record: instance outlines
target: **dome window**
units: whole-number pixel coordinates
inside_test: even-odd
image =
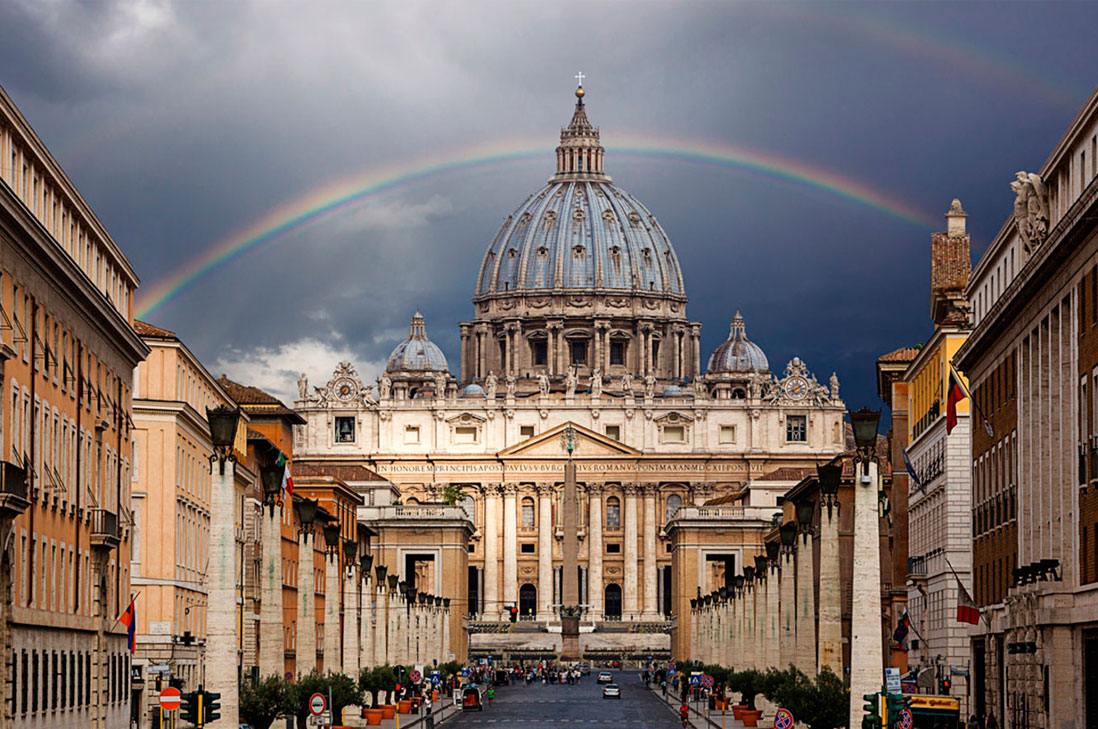
[[[547,366],[547,361],[548,344],[546,338],[538,338],[530,341],[532,363],[536,366]]]
[[[573,220],[578,223],[583,222],[586,218],[586,212],[582,209],[576,209],[573,213]]]
[[[641,219],[639,215],[635,212],[631,212],[628,216],[628,220],[633,227],[639,227],[641,223]]]
[[[574,257],[578,259],[582,259],[585,253],[585,249],[583,245],[577,245],[573,247],[573,251]]]
[[[554,225],[556,221],[556,212],[551,210],[547,211],[544,217],[544,223],[546,227],[550,227]]]
[[[607,225],[612,226],[617,221],[614,214],[612,210],[607,210],[603,212],[602,217],[604,221]]]
[[[575,339],[569,340],[569,344],[571,359],[571,364],[577,366],[583,366],[587,364],[587,345],[588,343],[586,339]]]
[[[519,224],[524,226],[528,224],[531,218],[530,212],[526,212],[521,216]]]
[[[742,388],[737,388],[732,391],[731,395],[731,399],[740,400],[746,399],[746,391]]]
[[[610,347],[610,365],[624,365],[625,363],[627,341],[618,339],[620,340],[611,340]]]
[[[517,255],[517,253],[516,249],[512,248],[507,250],[507,254],[509,259],[514,259]]]

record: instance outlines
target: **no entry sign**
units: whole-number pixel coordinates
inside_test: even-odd
[[[181,704],[181,693],[179,689],[172,687],[166,687],[161,692],[159,698],[159,704],[161,708],[166,711],[173,711],[178,709]]]
[[[325,696],[320,693],[315,693],[310,697],[309,704],[310,713],[314,716],[319,716],[325,712],[327,708],[327,702]]]

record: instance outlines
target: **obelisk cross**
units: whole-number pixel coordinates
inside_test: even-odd
[[[578,82],[578,86],[582,88],[582,81],[585,76],[582,72],[578,72],[574,78],[576,78]]]

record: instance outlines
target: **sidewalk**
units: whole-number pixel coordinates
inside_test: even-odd
[[[705,708],[708,703],[691,701],[689,704],[691,712],[690,725],[696,729],[744,729],[743,723],[735,718],[730,710],[723,712],[718,710],[707,713]],[[670,711],[677,717],[680,705],[679,699],[670,691],[665,698],[661,690],[655,689],[651,692],[665,704]],[[701,707],[700,712],[697,707]]]
[[[454,702],[441,699],[433,705],[432,716],[436,727],[440,725],[454,716],[461,713],[461,706],[452,704]],[[399,729],[427,729],[426,715],[421,707],[419,714],[407,714],[399,715]],[[395,729],[398,725],[398,718],[383,720],[378,726],[382,729]],[[365,727],[365,719],[360,722]]]

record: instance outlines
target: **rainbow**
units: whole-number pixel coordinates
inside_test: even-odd
[[[441,175],[487,167],[539,160],[552,164],[552,148],[520,139],[502,143],[475,146],[431,158],[375,169],[318,187],[276,206],[255,221],[229,235],[162,278],[139,291],[137,316],[145,319],[212,272],[307,227],[320,223],[377,196]],[[889,196],[865,182],[770,153],[744,149],[717,142],[690,141],[625,134],[614,138],[623,142],[608,148],[608,158],[660,159],[683,163],[705,165],[759,175],[770,180],[824,192],[924,229],[931,229],[936,219],[905,202]]]

